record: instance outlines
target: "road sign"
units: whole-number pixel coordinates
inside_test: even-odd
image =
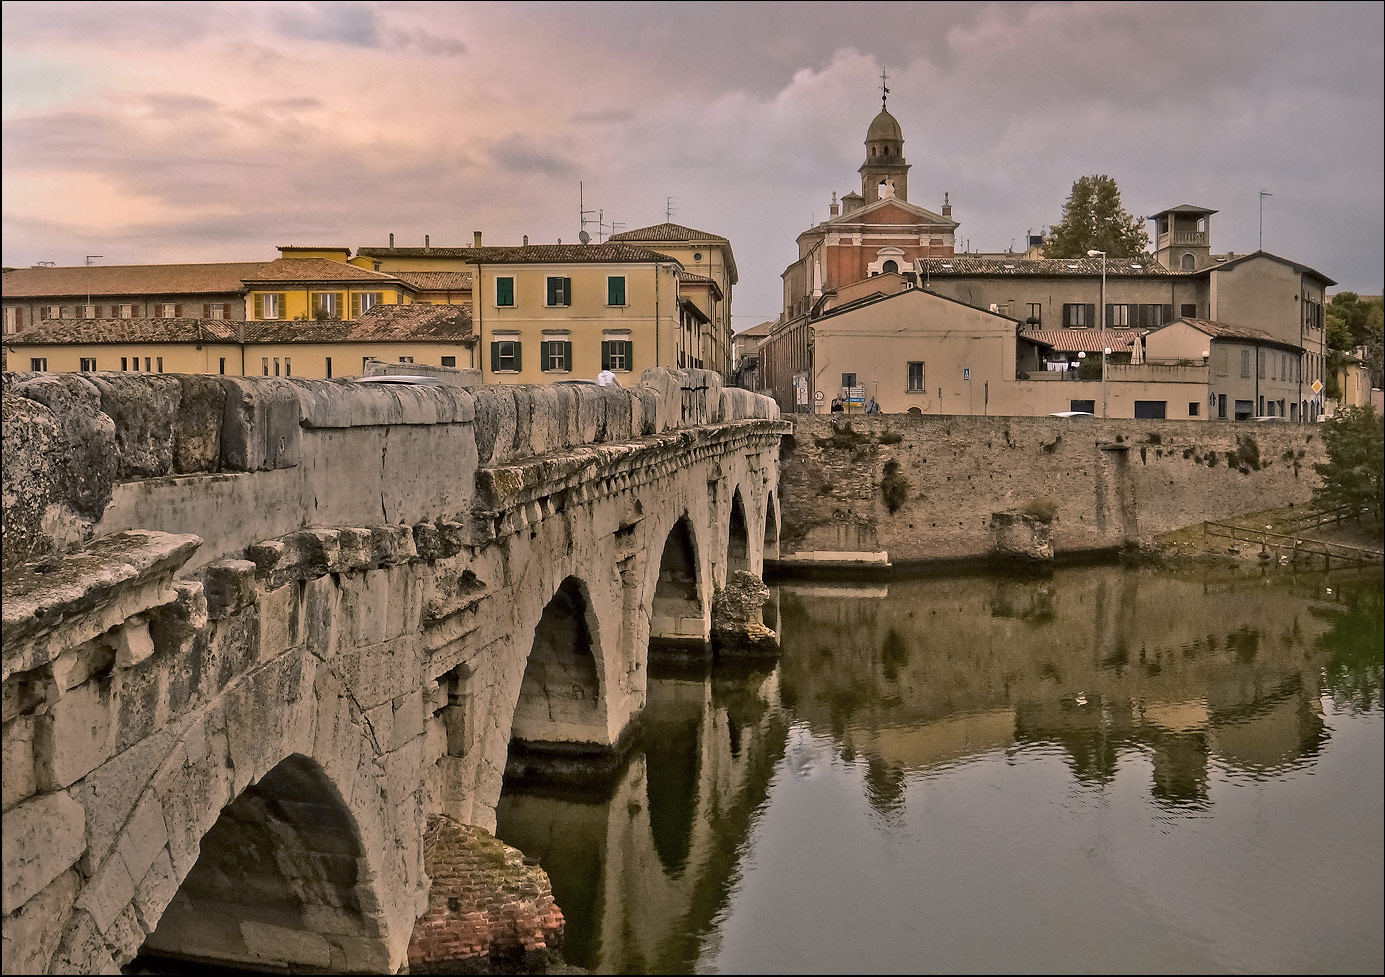
[[[1315,395],[1320,394],[1323,388],[1321,380],[1315,379],[1310,386]]]
[[[969,381],[970,377],[970,372],[969,368],[964,368],[963,373],[963,377],[964,381]]]

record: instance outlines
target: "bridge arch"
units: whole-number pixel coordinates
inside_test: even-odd
[[[751,550],[746,507],[739,485],[733,494],[727,531],[726,573],[728,577],[735,571],[752,572]]]
[[[600,631],[586,584],[574,575],[564,579],[545,607],[536,626],[519,691],[511,729],[511,740],[532,746],[563,744],[594,744],[603,748],[609,745],[604,660],[600,643]]]
[[[658,561],[650,560],[652,594],[650,628],[650,639],[656,642],[703,645],[709,636],[706,609],[708,604],[697,532],[689,512],[685,509],[675,521],[664,537]]]

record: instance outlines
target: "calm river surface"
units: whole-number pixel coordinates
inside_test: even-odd
[[[1385,966],[1385,853],[1382,574],[1200,576],[1088,567],[1029,582],[976,576],[859,586],[804,584],[776,588],[784,656],[772,672],[651,677],[643,743],[612,787],[585,797],[505,791],[497,835],[542,860],[568,919],[566,955],[572,963],[602,972],[805,973],[976,971],[1101,972],[1380,972]]]

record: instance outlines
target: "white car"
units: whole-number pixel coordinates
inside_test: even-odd
[[[1061,412],[1054,412],[1048,416],[1067,418],[1087,418],[1096,416],[1092,412],[1076,411],[1065,411]]]
[[[357,377],[352,380],[356,383],[416,385],[444,385],[441,380],[435,377],[416,375],[378,375]]]

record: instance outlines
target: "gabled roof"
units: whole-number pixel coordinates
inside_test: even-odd
[[[712,291],[717,299],[721,299],[723,294],[719,284],[712,278],[688,272],[684,272],[680,277],[680,284],[686,286],[690,285],[695,286],[705,287]]]
[[[211,263],[75,266],[18,268],[4,272],[2,289],[5,298],[46,298],[151,295],[235,294],[243,292],[243,280],[264,265],[265,261]]]
[[[1183,323],[1211,338],[1237,340],[1274,345],[1297,350],[1302,348],[1294,344],[1277,338],[1265,331],[1251,327],[1233,325],[1217,321],[1184,317],[1150,330],[1149,332],[1156,332],[1175,324]]]
[[[607,242],[599,244],[548,244],[471,248],[460,249],[461,255],[467,261],[488,264],[549,263],[554,264],[589,262],[673,263],[682,265],[669,256],[650,249],[618,243]]]
[[[464,258],[463,252],[471,249],[462,247],[359,247],[356,255],[375,258],[414,258],[425,257],[448,258]]]
[[[871,294],[836,307],[809,321],[814,324],[838,315],[882,302],[897,299],[904,296],[925,296],[929,298],[959,305],[1018,325],[1019,319],[996,312],[944,295],[921,288],[911,287],[896,292]]]
[[[1098,257],[1028,259],[1018,256],[1008,259],[981,258],[959,255],[950,257],[918,259],[919,271],[933,277],[986,276],[1011,277],[1077,277],[1100,276],[1102,272],[1102,259]],[[1161,265],[1151,254],[1126,257],[1107,257],[1105,274],[1109,277],[1152,277],[1187,276],[1196,273],[1173,271]]]
[[[1272,260],[1288,266],[1300,274],[1309,275],[1316,278],[1327,288],[1338,283],[1310,267],[1283,257],[1261,250],[1257,251],[1226,260],[1202,269],[1200,273],[1206,273],[1227,269],[1256,258],[1262,258]]]
[[[473,284],[473,274],[468,272],[432,271],[398,271],[391,274],[421,291],[469,291]]]
[[[1118,330],[1071,329],[1051,330],[1024,330],[1019,333],[1019,338],[1042,343],[1060,352],[1078,352],[1099,353],[1108,348],[1120,353],[1129,352],[1134,344],[1147,330],[1132,329]]]
[[[739,282],[738,271],[729,240],[723,236],[667,222],[613,234],[608,240],[612,242],[663,244],[687,244],[706,243],[713,246],[721,246],[725,249],[731,285]]]
[[[6,337],[4,345],[56,345],[162,343],[237,343],[237,328],[247,323],[224,319],[176,318],[105,318],[101,319],[49,319]]]
[[[1189,204],[1182,204],[1177,206],[1167,209],[1151,215],[1148,219],[1154,219],[1169,214],[1183,213],[1201,215],[1211,215],[1219,212],[1214,209],[1201,207]]]
[[[262,263],[256,271],[243,279],[246,284],[309,282],[323,283],[406,284],[394,275],[373,271],[340,261],[318,257],[302,257],[282,258]]]
[[[838,215],[820,223],[802,234],[824,229],[830,226],[870,223],[861,218],[878,210],[893,206],[922,218],[912,223],[923,223],[957,227],[959,223],[951,218],[942,216],[898,197],[891,196],[879,199],[865,206]]]

